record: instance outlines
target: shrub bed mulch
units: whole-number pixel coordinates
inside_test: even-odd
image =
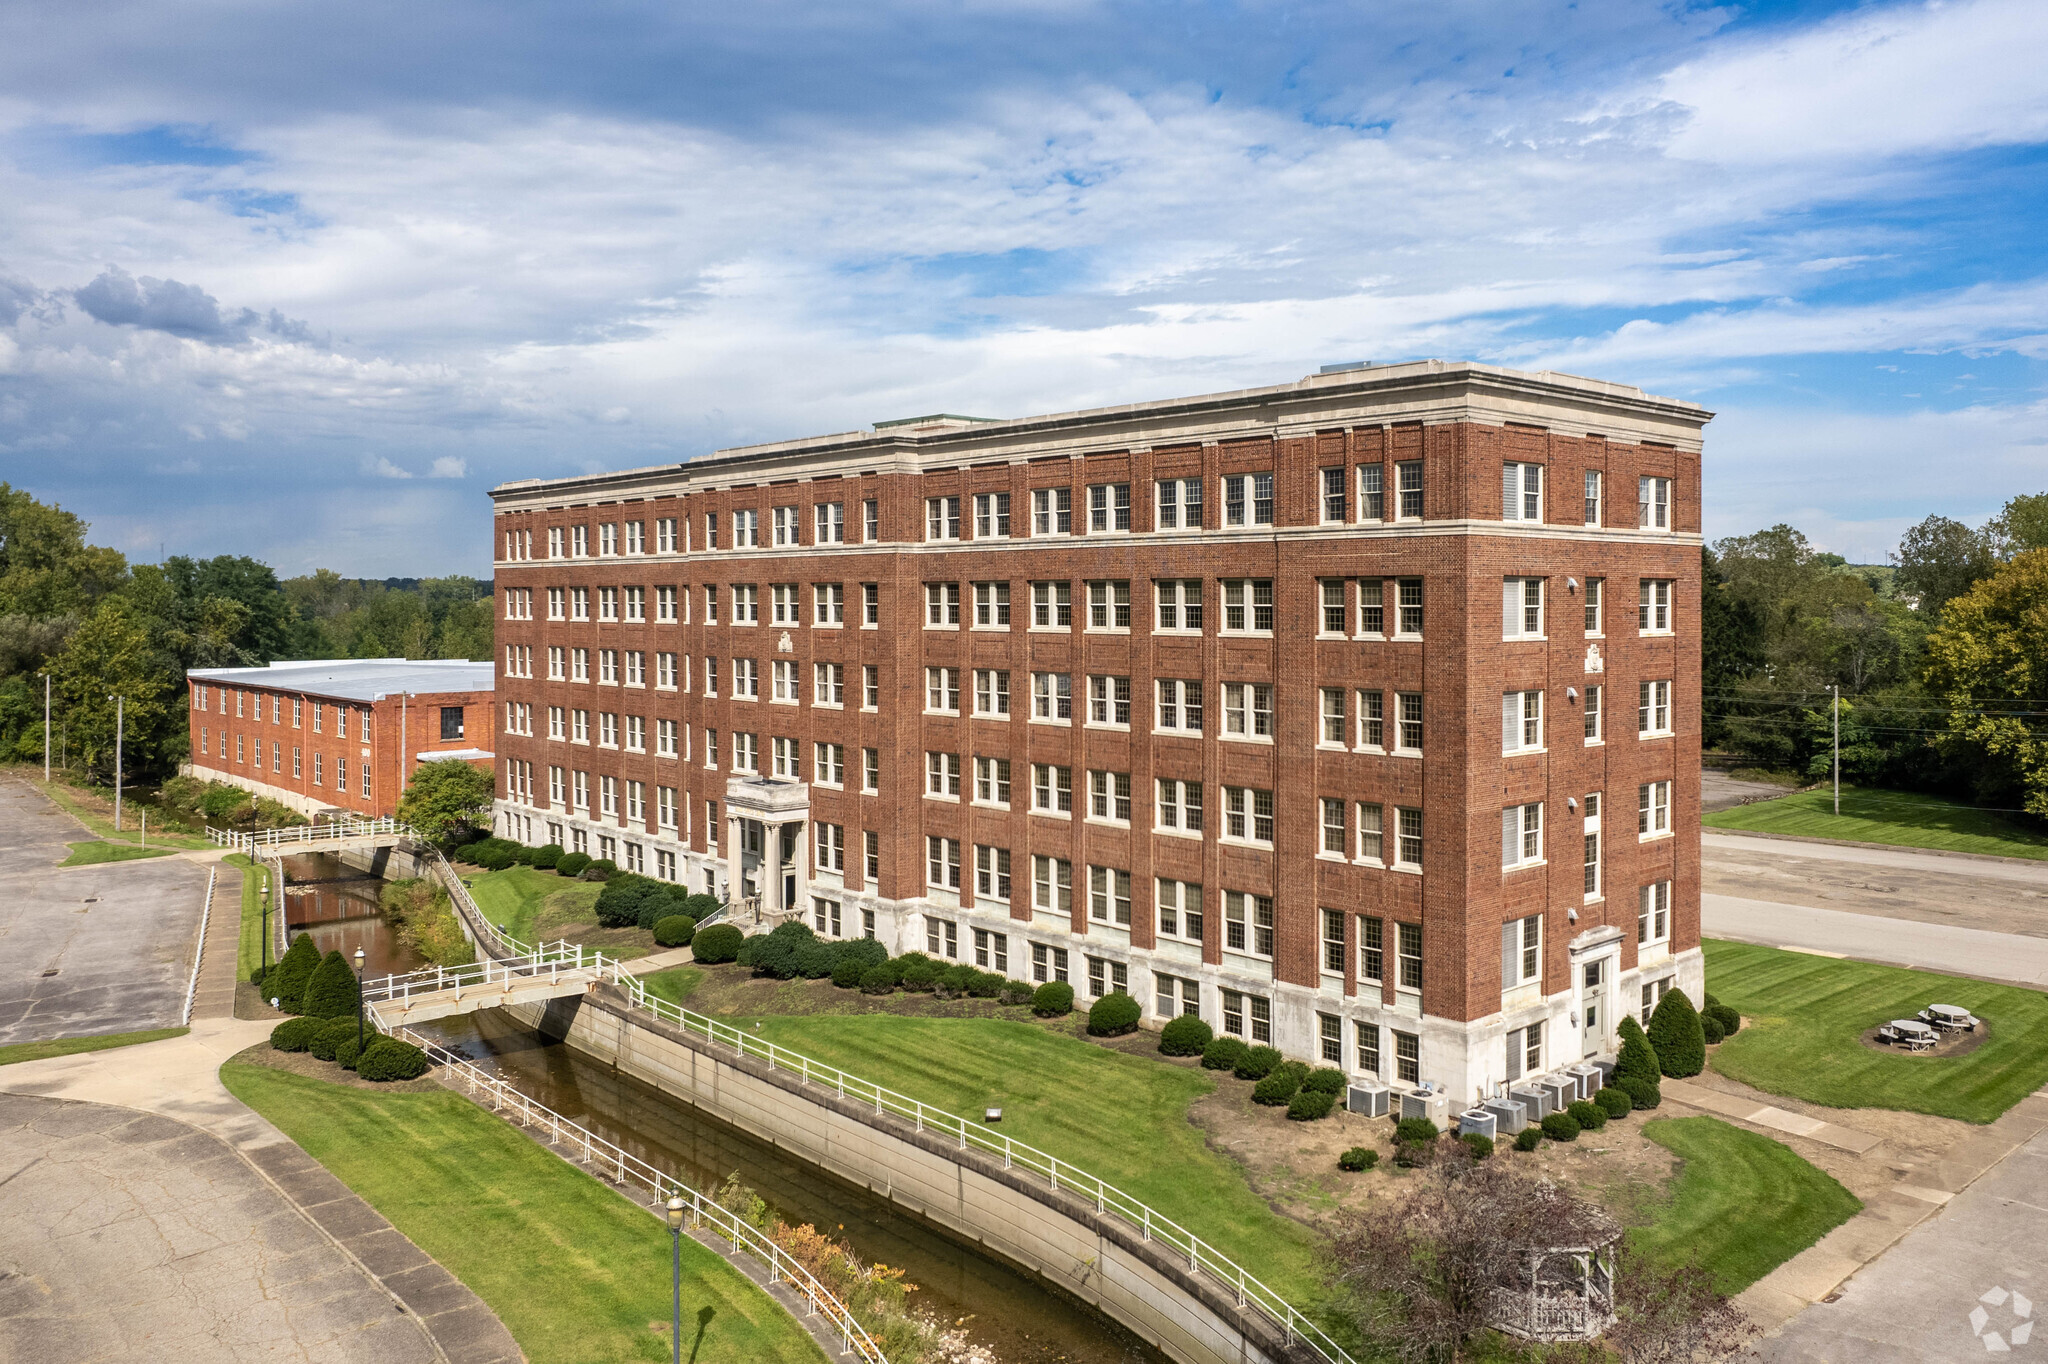
[[[1916,1058],[1951,1058],[1965,1056],[1981,1047],[1989,1039],[1990,1025],[1981,1021],[1975,1031],[1937,1032],[1935,1044],[1932,1048],[1915,1052],[1906,1047],[1877,1040],[1878,1025],[1865,1030],[1859,1037],[1865,1047],[1873,1050]]]
[[[436,1077],[438,1070],[432,1069],[419,1079],[370,1082],[333,1062],[320,1060],[309,1052],[286,1052],[274,1050],[267,1040],[236,1054],[231,1060],[309,1077],[330,1083],[386,1093],[401,1092],[427,1092],[443,1088]]]

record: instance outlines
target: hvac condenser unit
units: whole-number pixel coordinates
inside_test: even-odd
[[[1423,1089],[1401,1091],[1399,1116],[1404,1119],[1417,1117],[1426,1118],[1437,1124],[1439,1128],[1446,1126],[1450,1111],[1449,1094]]]
[[[1577,1078],[1579,1086],[1578,1097],[1590,1101],[1604,1084],[1604,1074],[1597,1065],[1583,1063],[1569,1068],[1568,1073]]]
[[[1529,1125],[1528,1111],[1521,1102],[1511,1099],[1487,1100],[1481,1107],[1494,1116],[1496,1123],[1496,1131],[1500,1134],[1514,1134]]]
[[[1466,1110],[1459,1115],[1458,1132],[1459,1136],[1478,1135],[1491,1140],[1496,1136],[1496,1115],[1484,1107],[1480,1107]]]
[[[1548,1092],[1533,1084],[1511,1088],[1509,1097],[1523,1106],[1528,1122],[1537,1123],[1544,1117],[1556,1110],[1552,1104]]]
[[[1386,1085],[1372,1082],[1351,1085],[1347,1090],[1346,1105],[1347,1111],[1369,1117],[1386,1117],[1391,1108],[1392,1092]]]

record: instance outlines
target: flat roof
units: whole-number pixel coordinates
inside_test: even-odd
[[[187,672],[188,680],[221,685],[301,691],[353,701],[375,701],[402,693],[429,694],[494,691],[494,663],[463,660],[414,660],[390,658],[293,661],[279,661],[264,667],[193,669]]]

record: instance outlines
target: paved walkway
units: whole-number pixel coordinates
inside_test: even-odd
[[[1882,1138],[1857,1129],[1791,1112],[1772,1105],[1760,1105],[1752,1099],[1680,1080],[1666,1078],[1660,1087],[1663,1096],[1700,1109],[1783,1133],[1802,1137],[1857,1154],[1870,1150],[1881,1142]]]
[[[2048,939],[1712,894],[1702,894],[1702,923],[1706,935],[2040,987],[2048,987]]]

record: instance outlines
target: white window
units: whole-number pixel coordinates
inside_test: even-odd
[[[777,547],[791,547],[800,544],[798,508],[794,506],[778,506],[771,509],[772,544]]]
[[[1228,633],[1271,633],[1274,627],[1274,606],[1273,585],[1271,579],[1226,579],[1221,582],[1223,605],[1223,632]]]
[[[1585,634],[1589,637],[1600,637],[1604,632],[1604,578],[1589,578],[1585,583],[1584,622]]]
[[[717,549],[719,545],[719,524],[717,512],[705,512],[705,525],[706,547],[713,550]]]
[[[1319,632],[1326,636],[1342,637],[1348,633],[1349,613],[1349,584],[1344,579],[1325,579],[1320,581],[1321,612],[1319,618]]]
[[[1586,796],[1583,804],[1584,820],[1584,899],[1590,904],[1602,898],[1602,865],[1600,819],[1601,793],[1591,793]]]
[[[1360,522],[1381,521],[1385,519],[1384,468],[1383,464],[1368,464],[1359,466],[1358,473],[1359,495],[1359,518]]]
[[[1420,870],[1422,863],[1423,839],[1423,818],[1421,809],[1397,807],[1396,867]]]
[[[645,752],[645,718],[637,715],[629,715],[624,718],[624,748],[630,752]]]
[[[630,521],[623,524],[625,541],[624,552],[631,555],[646,554],[644,529],[645,523],[641,521]]]
[[[1537,863],[1543,860],[1542,806],[1539,802],[1505,807],[1502,812],[1502,865],[1504,869],[1512,869]]]
[[[1129,871],[1092,865],[1089,869],[1090,877],[1090,916],[1094,921],[1129,929],[1131,922],[1131,884]]]
[[[1666,942],[1669,938],[1671,885],[1669,879],[1640,886],[1639,892],[1638,942],[1642,945]]]
[[[1639,482],[1639,529],[1671,530],[1670,503],[1670,479],[1661,477],[1640,477]]]
[[[926,583],[926,627],[957,627],[961,624],[962,606],[962,595],[959,583]]]
[[[1639,838],[1647,840],[1670,832],[1671,781],[1657,781],[1639,785]]]
[[[873,498],[863,501],[863,526],[865,543],[875,543],[881,539],[879,521],[879,502]]]
[[[548,529],[547,534],[548,557],[552,559],[565,557],[565,541],[563,528],[557,527]]]
[[[579,708],[571,711],[571,742],[586,744],[590,741],[589,710]]]
[[[758,587],[754,584],[737,584],[732,587],[732,624],[737,625],[754,625],[759,623],[758,598]]]
[[[927,667],[925,671],[926,713],[959,714],[961,687],[959,669],[947,667]]]
[[[720,590],[717,585],[706,585],[704,589],[704,598],[706,623],[714,625],[719,624],[719,612]]]
[[[1007,493],[981,493],[974,496],[975,538],[996,538],[1010,536],[1011,495]]]
[[[1384,850],[1383,806],[1377,803],[1359,802],[1356,807],[1358,822],[1358,842],[1355,857],[1360,861],[1376,865],[1384,864]]]
[[[1397,590],[1397,636],[1404,638],[1419,638],[1423,631],[1423,581],[1418,578],[1404,578],[1396,580]]]
[[[1423,744],[1423,698],[1421,693],[1397,693],[1396,751],[1405,754],[1419,754]]]
[[[928,751],[926,755],[926,792],[928,796],[956,799],[960,796],[962,784],[962,764],[958,754]]]
[[[1162,678],[1156,680],[1158,707],[1156,726],[1157,731],[1186,734],[1199,734],[1203,731],[1204,713],[1203,685],[1199,680]]]
[[[974,584],[975,617],[974,624],[977,629],[1006,629],[1010,626],[1011,603],[1011,585],[1007,582],[979,582]]]
[[[1275,732],[1273,701],[1273,688],[1267,684],[1225,683],[1222,688],[1224,719],[1223,733],[1226,737],[1270,740]]]
[[[1033,705],[1032,716],[1034,720],[1066,722],[1071,720],[1072,702],[1071,675],[1064,673],[1051,673],[1041,672],[1032,674],[1033,690]]]
[[[814,509],[815,544],[836,544],[845,542],[845,505],[842,501],[815,504]]]
[[[1088,489],[1089,532],[1094,533],[1128,531],[1131,527],[1131,488],[1128,483],[1091,485]]]
[[[1540,690],[1504,692],[1502,708],[1503,738],[1503,754],[1512,754],[1542,750],[1543,746],[1543,694]]]
[[[1012,881],[1012,855],[1009,849],[978,845],[975,850],[976,864],[975,894],[978,899],[1008,902],[1011,897]],[[976,930],[975,939],[978,963],[986,959],[987,930]],[[1007,955],[999,947],[998,955]],[[998,941],[1003,941],[1003,935],[997,934]]]
[[[735,698],[746,699],[759,699],[757,661],[750,659],[734,659],[733,664],[733,681],[732,694]]]
[[[1268,896],[1225,890],[1224,947],[1228,950],[1264,958],[1272,958],[1275,938],[1273,900]]]
[[[1091,770],[1088,774],[1090,805],[1089,814],[1092,819],[1125,823],[1130,822],[1132,806],[1130,774],[1096,770]]]
[[[1502,925],[1502,968],[1504,989],[1512,989],[1522,984],[1541,981],[1542,950],[1542,915],[1533,915]]]
[[[758,527],[758,512],[752,509],[732,512],[732,521],[734,530],[733,541],[735,548],[750,548],[759,546]]]
[[[1319,743],[1327,745],[1345,746],[1349,739],[1349,727],[1347,713],[1347,694],[1343,688],[1322,688],[1320,694],[1320,720]]]
[[[1544,635],[1544,580],[1540,578],[1517,578],[1504,579],[1503,614],[1503,639],[1540,638]]]
[[[879,792],[880,768],[879,749],[874,747],[863,748],[863,766],[862,789],[865,793],[874,794]]]
[[[603,556],[614,556],[618,553],[617,523],[603,523],[598,528],[598,555]]]
[[[843,826],[821,822],[815,825],[815,853],[817,869],[822,872],[844,874],[845,836]],[[835,935],[838,931],[837,924],[839,914],[838,906],[832,902],[814,901]]]
[[[981,969],[990,970],[998,974],[1006,974],[1008,970],[1007,935],[977,928],[974,933],[975,964]]]
[[[844,585],[839,583],[820,583],[813,585],[814,609],[814,623],[819,626],[839,626],[845,623],[845,602]]]
[[[880,625],[880,608],[879,604],[880,588],[878,583],[863,583],[862,587],[863,607],[863,628],[874,628]]]
[[[1639,632],[1645,634],[1669,633],[1672,628],[1671,600],[1673,580],[1643,579],[1639,581]]]
[[[758,740],[755,734],[735,732],[732,736],[733,742],[733,767],[736,772],[758,772]]]
[[[1321,519],[1324,524],[1344,524],[1348,519],[1348,474],[1345,466],[1324,467],[1320,472],[1321,492]]]
[[[1586,744],[1597,744],[1604,741],[1603,727],[1604,723],[1603,710],[1604,686],[1590,685],[1585,689],[1584,710],[1584,738]]]
[[[1639,737],[1663,736],[1671,734],[1671,681],[1641,681],[1639,685]]]
[[[1069,767],[1035,763],[1033,767],[1033,810],[1046,813],[1066,814],[1072,811],[1072,771]]]
[[[1093,630],[1129,630],[1131,621],[1130,583],[1126,581],[1094,581],[1087,584],[1089,608],[1088,629]]]
[[[844,704],[845,665],[836,663],[816,663],[813,670],[813,704],[840,708]]]
[[[793,738],[775,737],[772,744],[772,774],[777,778],[792,780],[801,780],[797,741]]]
[[[1603,473],[1595,470],[1587,470],[1584,474],[1584,525],[1599,526],[1602,522],[1603,500]]]
[[[1376,690],[1357,692],[1357,707],[1358,713],[1356,746],[1373,751],[1385,748],[1385,730],[1384,693]]]
[[[977,669],[974,674],[975,714],[983,716],[1007,716],[1011,713],[1010,690],[1010,675],[1007,670]]]
[[[1398,520],[1420,520],[1424,518],[1424,497],[1423,466],[1420,460],[1396,463],[1396,474],[1398,505]]]
[[[1510,461],[1503,464],[1503,497],[1504,521],[1542,522],[1542,488],[1543,466],[1535,463],[1519,463]]]
[[[1034,908],[1071,916],[1072,904],[1072,869],[1070,861],[1037,855],[1034,860]],[[1064,952],[1060,952],[1060,967],[1064,971]],[[1045,949],[1034,947],[1034,956]]]
[[[1273,524],[1273,475],[1269,472],[1225,476],[1223,480],[1223,524],[1227,527],[1261,526]]]
[[[1156,503],[1155,530],[1199,530],[1202,526],[1202,482],[1198,478],[1158,480],[1156,484]]]
[[[879,666],[872,664],[863,665],[863,677],[862,710],[875,711],[879,706]]]
[[[799,625],[798,587],[794,584],[773,584],[771,588],[771,622],[776,625]]]
[[[1200,580],[1159,580],[1155,582],[1156,619],[1155,629],[1160,632],[1199,633],[1203,627],[1202,593]]]
[[[1154,828],[1164,831],[1199,834],[1204,828],[1202,784],[1198,781],[1186,781],[1174,779],[1159,779],[1156,784],[1157,796]]]
[[[656,588],[656,618],[658,623],[676,624],[678,617],[678,589],[673,586],[664,586]]]
[[[1156,882],[1155,904],[1157,916],[1157,932],[1162,936],[1180,939],[1198,944],[1202,941],[1204,924],[1203,891],[1200,885],[1159,878]]]
[[[839,743],[815,742],[814,747],[814,780],[821,784],[836,787],[844,785],[845,746]]]
[[[656,751],[658,756],[674,758],[679,756],[678,739],[678,723],[672,719],[658,719],[656,723]]]
[[[1068,488],[1034,489],[1032,535],[1072,534],[1072,490]]]
[[[1346,817],[1347,802],[1342,798],[1327,798],[1320,799],[1322,841],[1321,852],[1339,857],[1347,856],[1349,851],[1349,839]]]
[[[1011,796],[1011,764],[1008,758],[975,756],[975,799],[978,803],[1008,807]]]
[[[930,887],[957,891],[961,886],[960,845],[959,840],[933,836],[927,836],[927,883]],[[946,929],[956,932],[955,926],[947,922]]]
[[[961,498],[956,496],[926,498],[926,541],[957,540],[961,538]]]
[[[1223,790],[1225,817],[1223,836],[1226,840],[1266,847],[1272,847],[1274,830],[1273,799],[1271,792],[1239,787],[1225,786]]]
[[[1064,582],[1034,582],[1032,586],[1034,628],[1070,628],[1072,624],[1072,603],[1071,584]]]
[[[1088,678],[1089,710],[1089,724],[1128,727],[1131,711],[1131,680],[1127,677],[1094,675]]]

